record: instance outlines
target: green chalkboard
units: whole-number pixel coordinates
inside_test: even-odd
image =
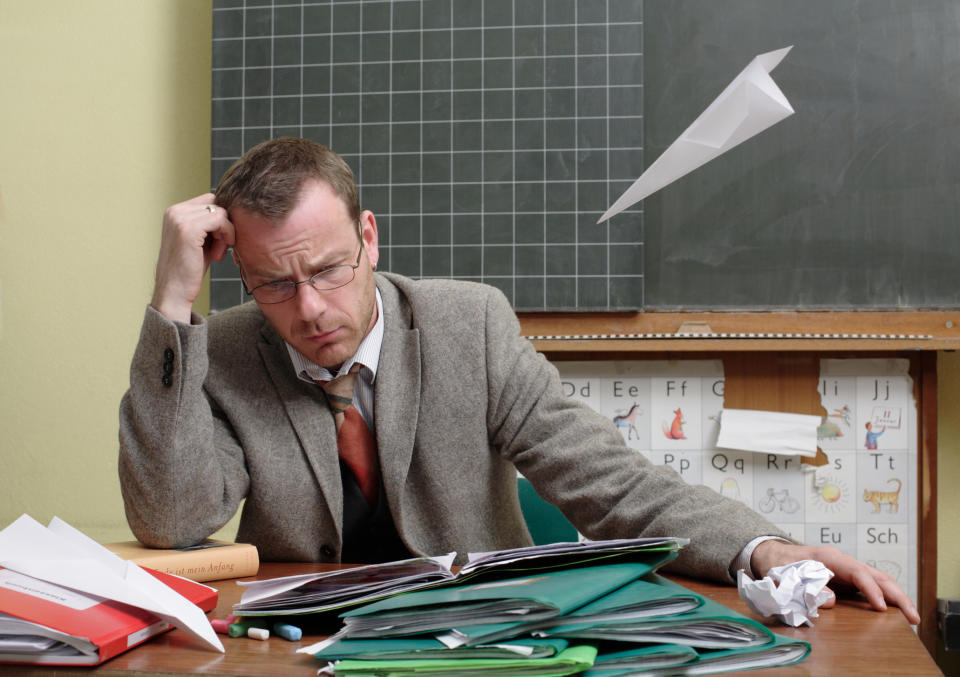
[[[960,306],[960,4],[956,0],[646,0],[644,7],[645,164],[650,165],[755,55],[793,44],[793,50],[772,74],[797,113],[643,201],[645,239],[645,307],[669,309],[867,308],[916,309]]]

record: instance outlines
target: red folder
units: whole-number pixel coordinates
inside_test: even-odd
[[[79,639],[77,645],[87,644],[90,653],[71,651],[60,643],[58,649],[29,653],[11,650],[0,642],[0,663],[16,663],[54,665],[97,665],[171,628],[170,624],[147,611],[111,600],[103,600],[83,603],[83,596],[42,581],[29,585],[34,579],[18,579],[16,583],[6,584],[0,579],[0,629],[5,621],[21,619],[54,631],[50,633],[37,632],[35,636],[42,635],[49,637],[58,633]],[[205,611],[211,611],[217,604],[217,589],[190,580],[149,569],[144,569]],[[19,633],[25,635],[33,634],[28,626],[24,626]],[[6,572],[0,567],[0,575]]]

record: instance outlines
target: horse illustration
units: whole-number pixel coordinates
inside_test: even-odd
[[[628,441],[635,435],[638,439],[640,437],[635,425],[635,418],[643,413],[639,408],[639,404],[635,402],[626,414],[614,416],[613,421],[617,428],[627,428],[627,433],[626,437]]]

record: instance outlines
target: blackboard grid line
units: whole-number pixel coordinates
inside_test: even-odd
[[[486,177],[486,153],[480,152],[480,169],[481,183],[479,220],[480,224],[480,245],[479,254],[480,258],[479,269],[481,282],[483,280],[486,269],[486,249],[484,245],[486,226],[486,215],[485,211],[486,195],[485,185]],[[487,92],[485,88],[480,90],[481,98],[481,120],[486,123],[486,102]],[[480,124],[480,149],[486,149],[486,124]],[[487,59],[480,58],[480,83],[485,82]],[[480,41],[481,55],[485,54],[486,40],[486,31],[481,31],[481,37]],[[482,1],[480,5],[481,18],[480,25],[486,26],[485,15],[486,3]],[[455,61],[452,66],[456,65]]]
[[[544,211],[541,221],[541,234],[542,261],[541,265],[542,283],[542,307],[549,307],[547,292],[547,244],[548,240],[547,215],[547,182],[543,180],[542,198]],[[546,88],[541,88],[541,113],[546,116],[546,103],[547,92]],[[546,34],[545,27],[540,33],[542,42],[541,53],[547,55]],[[543,58],[541,68],[542,83],[547,81],[547,60]],[[542,177],[547,177],[546,153],[543,153]],[[543,6],[543,23],[546,24],[546,2]]]

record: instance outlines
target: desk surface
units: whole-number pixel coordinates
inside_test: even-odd
[[[809,641],[813,648],[808,658],[798,665],[748,672],[754,677],[841,674],[908,674],[915,676],[942,674],[909,625],[896,608],[878,614],[857,601],[842,601],[835,609],[823,611],[814,628],[793,629],[777,624],[770,627],[775,632]],[[174,629],[96,668],[34,668],[0,667],[0,674],[44,675],[81,673],[104,676],[159,674],[252,675],[315,675],[320,663],[309,656],[295,653],[297,649],[318,640],[322,635],[307,635],[299,642],[289,642],[273,635],[266,641],[221,636],[226,650],[223,655],[201,647],[181,631]],[[739,599],[735,589],[676,577],[679,583],[745,614],[750,613]],[[218,605],[211,618],[222,618],[229,614],[233,604],[239,600],[241,589],[233,580],[211,582],[220,592]],[[265,578],[330,569],[328,565],[263,563],[258,578]]]

